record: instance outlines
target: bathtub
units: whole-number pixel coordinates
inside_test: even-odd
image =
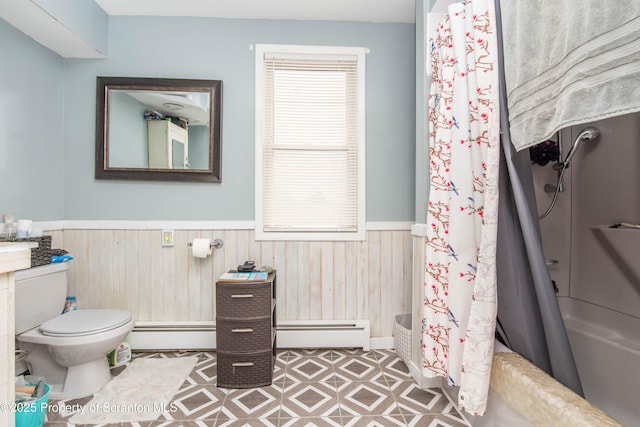
[[[626,426],[640,426],[640,319],[572,298],[558,298],[574,356],[587,400]]]
[[[559,297],[559,303],[586,397],[582,398],[558,382],[520,355],[496,341],[494,352],[487,409],[484,416],[463,415],[472,427],[530,427],[534,426],[583,427],[640,427],[640,319],[626,315],[572,298]],[[457,400],[458,388],[450,387],[443,380],[442,389],[454,405]]]
[[[523,357],[496,342],[493,361],[487,410],[483,417],[465,416],[472,427],[531,427],[536,426],[579,427],[621,427],[622,425],[602,410],[565,387]],[[445,391],[448,395],[452,392],[451,388],[445,387]],[[628,426],[638,425],[634,423]]]

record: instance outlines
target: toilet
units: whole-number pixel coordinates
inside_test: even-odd
[[[134,319],[129,311],[123,310],[81,309],[61,315],[67,295],[67,275],[68,263],[56,263],[23,270],[15,272],[15,328],[17,347],[28,352],[26,362],[32,375],[43,377],[51,387],[50,397],[57,399],[79,398],[91,395],[98,391],[111,379],[110,368],[106,356],[120,344],[133,329]]]

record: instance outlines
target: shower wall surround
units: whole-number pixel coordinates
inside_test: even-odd
[[[640,167],[640,145],[637,140],[640,133],[640,112],[569,128],[563,131],[565,157],[570,144],[585,127],[592,126],[600,129],[600,136],[595,140],[584,144],[572,162],[564,178],[565,191],[559,195],[558,202],[549,216],[540,222],[546,259],[560,261],[557,265],[550,267],[550,272],[559,289],[559,296],[574,298],[629,315],[640,318],[640,279],[632,266],[625,265],[623,252],[632,250],[635,254],[640,246],[640,230],[619,230],[620,242],[609,242],[600,230],[620,222],[640,224]],[[545,167],[532,165],[539,213],[544,212],[553,193],[544,193],[542,189],[546,183],[555,184],[556,174],[549,164]],[[630,241],[625,238],[635,239],[635,247],[625,249],[622,245],[629,245]]]
[[[632,227],[608,228],[617,223],[640,224],[640,169],[638,165],[640,158],[640,112],[572,127],[563,131],[565,152],[583,129],[592,126],[600,130],[599,138],[584,144],[573,160],[564,181],[565,188],[551,214],[540,222],[546,259],[556,259],[558,264],[550,267],[550,272],[559,289],[558,298],[587,400],[604,410],[625,425],[637,425],[640,418],[636,393],[640,379],[638,372],[638,324],[640,320],[640,271],[637,265],[637,254],[640,247],[640,230]],[[545,211],[552,195],[541,191],[546,183],[555,183],[555,174],[550,166],[542,168],[534,165],[533,170],[539,212]]]

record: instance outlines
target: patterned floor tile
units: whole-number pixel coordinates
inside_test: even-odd
[[[324,417],[340,416],[338,401],[338,393],[334,385],[317,382],[301,382],[286,390],[283,396],[280,418]]]
[[[404,418],[400,415],[390,415],[388,416],[361,416],[349,418],[347,417],[343,417],[342,422],[345,427],[386,427],[406,426]]]
[[[321,418],[281,418],[279,421],[279,426],[282,427],[342,427],[343,425],[340,417],[325,417]]]
[[[400,359],[394,355],[392,356],[390,355],[378,361],[381,369],[384,374],[385,378],[390,381],[413,381],[413,379],[406,364]]]
[[[282,401],[282,391],[279,387],[271,385],[266,387],[229,390],[224,406],[226,416],[231,419],[264,418],[277,417]]]
[[[377,350],[373,350],[370,352],[374,353],[378,361],[380,362],[386,359],[391,358],[396,358],[398,357],[396,352],[392,349],[375,349]]]
[[[227,397],[223,391],[212,385],[206,386],[195,384],[187,384],[178,391],[163,413],[159,417],[158,421],[189,420],[215,420]]]
[[[344,376],[339,372],[335,374],[335,382],[336,386],[339,391],[355,382],[347,376]],[[384,376],[382,372],[378,372],[378,373],[370,377],[365,381],[368,383],[375,384],[383,388],[388,388],[388,383]]]
[[[454,420],[438,414],[407,415],[405,413],[405,418],[407,421],[406,425],[410,427],[467,427],[468,425],[464,420],[460,421]]]
[[[457,405],[449,401],[448,405],[440,412],[442,416],[444,421],[451,420],[458,424],[453,425],[468,425],[466,420],[457,409]]]
[[[165,358],[197,356],[198,362],[191,373],[157,421],[149,422],[110,424],[109,427],[169,427],[230,426],[234,427],[281,426],[305,427],[344,426],[371,427],[384,426],[457,427],[469,425],[455,407],[440,390],[422,390],[415,384],[406,367],[393,350],[329,349],[299,350],[278,350],[271,386],[252,389],[229,389],[216,387],[217,375],[216,352],[186,352],[134,353],[133,358]],[[90,401],[93,395],[82,399],[50,400],[45,427],[75,427],[67,421],[80,407]],[[117,375],[124,370],[125,366],[112,369],[112,374]]]
[[[286,363],[287,362],[280,359],[276,359],[272,379],[272,384],[283,390],[285,387],[287,366]]]
[[[278,422],[277,418],[275,419],[255,419],[225,420],[219,421],[214,425],[217,427],[264,427],[262,426],[271,427],[278,427]]]
[[[378,361],[382,356],[377,350],[369,350],[371,351],[362,352],[361,356],[360,354],[355,356],[359,357],[370,360],[374,360]]]
[[[136,352],[132,353],[132,358],[166,358],[185,357],[194,356],[199,357],[206,353],[212,354],[209,352],[187,351],[176,351],[174,352]]]
[[[91,400],[93,396],[90,396],[78,399],[57,399],[59,400],[49,399],[47,409],[46,420],[50,422],[65,422],[82,408],[86,404]]]
[[[341,377],[342,379],[350,381],[368,381],[379,376],[381,374],[380,367],[377,361],[360,357],[352,356],[347,356],[334,363],[334,369],[337,375]]]
[[[303,419],[318,418],[316,417],[301,417],[297,415],[286,406],[288,405],[283,405],[279,414],[279,418],[283,424],[286,420],[297,419]],[[335,405],[321,417],[325,419],[329,418],[335,420],[341,418],[341,414],[339,406]]]
[[[446,409],[451,409],[451,405],[448,399],[440,390],[434,389],[421,389],[414,381],[403,381],[391,384],[392,394],[402,410],[402,414],[440,414]]]
[[[342,416],[358,416],[363,414],[377,416],[396,414],[402,414],[388,387],[370,382],[356,382],[352,383],[348,383],[338,391],[341,413]]]
[[[282,350],[285,358],[286,356],[289,360],[293,358],[304,357],[316,357],[322,354],[326,353],[327,350],[323,349],[285,349],[287,350]]]
[[[216,425],[211,423],[211,421],[197,420],[193,420],[189,421],[158,421],[150,423],[148,427],[209,427],[212,425]]]
[[[286,369],[288,358],[288,356],[284,356],[282,353],[278,353],[278,355],[276,357],[275,366],[280,368],[281,369]]]
[[[297,383],[315,381],[334,384],[334,368],[331,360],[325,358],[320,356],[308,357],[299,357],[288,359],[285,374],[287,383],[292,382]]]
[[[215,385],[217,380],[217,361],[215,357],[207,357],[199,356],[199,359],[187,380],[191,384],[196,384]]]
[[[287,365],[288,372],[296,372],[301,375],[304,379],[310,381],[319,376],[321,376],[325,373],[333,370],[333,365],[325,359],[321,357],[312,357],[308,358],[292,359]]]
[[[337,355],[342,355],[351,356],[362,357],[371,352],[369,351],[365,351],[360,348],[341,348],[337,349],[332,349],[331,351],[335,353]]]
[[[336,362],[342,359],[351,355],[349,349],[322,349],[318,351],[318,354],[316,355],[332,362]]]

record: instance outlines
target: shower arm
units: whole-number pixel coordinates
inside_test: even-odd
[[[559,181],[557,185],[559,186],[558,192],[564,192],[564,188],[561,170],[563,163],[563,151],[562,136],[561,131],[557,131],[557,135],[559,151],[557,163],[555,168],[557,172]]]
[[[544,188],[544,192],[553,192],[554,194],[552,200],[544,214],[540,215],[537,219],[543,219],[549,214],[555,205],[559,193],[564,190],[562,181],[564,173],[570,165],[572,159],[580,145],[585,141],[591,140],[597,138],[601,132],[597,128],[589,127],[582,130],[572,145],[565,159],[558,162],[553,167],[558,173],[557,185],[546,184]],[[560,133],[558,132],[559,147],[561,147]],[[562,159],[561,154],[558,159]]]
[[[562,171],[564,162],[563,159],[563,145],[562,140],[563,140],[561,131],[557,131],[558,153],[558,157],[555,164],[553,168],[557,173],[557,185],[550,184],[546,184],[544,187],[544,191],[548,193],[556,193],[556,185],[558,192],[564,192],[564,188],[562,176],[563,175]]]

